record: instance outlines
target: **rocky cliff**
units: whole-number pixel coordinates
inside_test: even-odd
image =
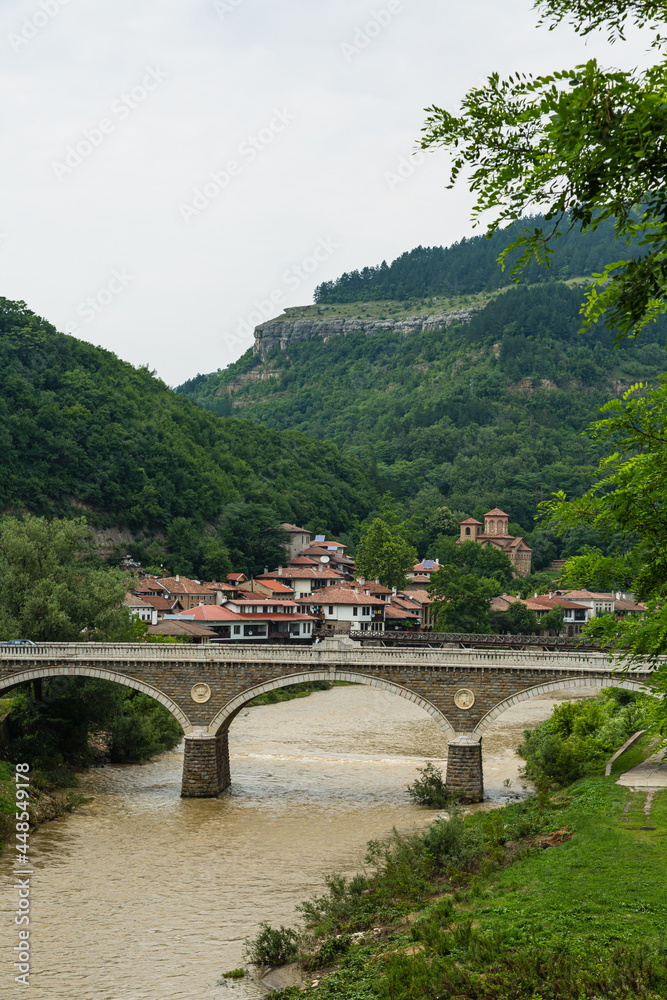
[[[279,346],[281,350],[286,350],[290,344],[317,337],[325,341],[331,337],[356,332],[363,332],[369,335],[382,331],[403,332],[407,333],[424,330],[434,330],[449,326],[456,322],[468,322],[475,310],[471,308],[461,308],[450,312],[434,315],[416,315],[394,320],[365,320],[357,318],[332,318],[324,320],[277,318],[266,322],[256,327],[254,331],[255,341],[253,351],[265,360],[272,347]]]

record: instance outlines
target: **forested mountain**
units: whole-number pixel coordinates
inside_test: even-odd
[[[580,494],[587,486],[600,453],[582,433],[595,416],[600,405],[638,380],[652,378],[667,368],[665,321],[650,325],[639,340],[614,349],[612,334],[600,327],[583,336],[579,334],[582,286],[552,281],[537,285],[513,287],[494,297],[468,321],[433,331],[356,333],[291,343],[286,351],[274,348],[264,363],[249,351],[235,365],[182,387],[204,407],[254,419],[272,428],[291,428],[337,444],[345,453],[361,460],[379,492],[388,491],[402,503],[418,496],[425,486],[434,487],[449,508],[477,516],[497,504],[527,533],[531,529],[538,502],[557,489]]]
[[[497,232],[490,240],[483,236],[465,239],[449,247],[418,247],[401,255],[388,266],[385,260],[379,265],[345,273],[337,279],[320,284],[315,291],[314,301],[319,304],[399,300],[494,290],[512,284],[511,267],[517,255],[516,251],[509,255],[504,271],[497,264],[498,257],[523,229],[541,227],[548,233],[551,225],[541,216],[536,216]],[[559,239],[552,242],[551,266],[547,268],[532,262],[522,276],[527,283],[561,280],[602,271],[606,264],[623,256],[632,256],[632,250],[614,244],[612,222],[605,222],[595,232],[583,233],[574,230],[562,234]]]
[[[64,515],[83,514],[96,526],[126,526],[145,539],[135,547],[138,554],[186,573],[207,570],[212,576],[223,571],[231,558],[237,569],[256,570],[280,554],[280,537],[269,530],[280,521],[301,522],[314,529],[338,532],[347,529],[353,517],[365,514],[373,503],[373,490],[359,464],[342,456],[337,447],[293,431],[262,428],[250,420],[222,419],[204,411],[183,396],[176,394],[144,368],[135,369],[111,353],[57,332],[53,326],[28,310],[24,304],[0,298],[0,509]]]

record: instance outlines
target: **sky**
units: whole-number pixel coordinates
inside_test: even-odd
[[[472,200],[464,185],[447,191],[447,155],[442,149],[415,155],[427,108],[435,104],[455,113],[467,88],[483,84],[489,72],[544,72],[568,67],[596,55],[606,65],[630,67],[643,61],[644,41],[635,33],[624,46],[609,47],[602,35],[579,38],[570,28],[540,29],[530,0],[281,0],[3,0],[0,12],[0,78],[4,92],[3,206],[0,215],[0,295],[22,301],[61,330],[110,350],[135,365],[147,365],[172,387],[195,375],[226,367],[252,346],[254,325],[280,314],[285,306],[309,304],[316,285],[349,270],[388,261],[416,246],[449,245],[476,232],[469,221]]]

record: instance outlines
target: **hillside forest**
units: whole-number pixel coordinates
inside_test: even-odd
[[[357,460],[382,500],[370,517],[381,507],[399,523],[424,520],[424,509],[445,508],[455,516],[481,516],[495,505],[508,512],[514,533],[523,535],[534,548],[538,569],[554,558],[570,556],[587,543],[606,548],[614,540],[595,537],[583,527],[557,538],[535,526],[539,503],[559,489],[572,496],[586,491],[603,449],[583,433],[597,415],[601,405],[639,380],[654,382],[665,369],[666,321],[653,322],[637,340],[614,347],[614,333],[599,324],[586,334],[579,334],[583,281],[562,276],[584,267],[597,267],[614,252],[610,234],[599,232],[591,235],[570,234],[556,245],[553,267],[539,275],[543,280],[488,291],[492,272],[502,274],[495,260],[507,239],[502,233],[489,240],[482,237],[447,248],[419,249],[401,257],[390,266],[356,272],[317,290],[318,303],[395,290],[402,300],[358,300],[358,312],[383,306],[390,317],[398,304],[422,312],[430,303],[417,297],[425,290],[449,296],[448,305],[470,306],[472,293],[478,293],[471,319],[432,331],[355,333],[290,343],[285,351],[275,347],[264,361],[251,351],[224,370],[194,378],[177,390],[208,410],[251,420],[276,430],[293,430],[336,444],[345,455]],[[432,555],[434,532],[404,530],[421,555]],[[322,319],[322,305],[298,310],[298,318]],[[466,294],[452,298],[451,289],[462,273],[467,274]],[[354,531],[344,540],[355,543]]]

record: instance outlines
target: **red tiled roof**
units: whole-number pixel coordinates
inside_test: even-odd
[[[176,607],[181,607],[180,602],[174,598],[168,598],[148,595],[143,597],[144,602],[158,611],[170,611]]]
[[[392,590],[378,583],[365,581],[358,581],[359,588],[365,590],[369,590],[371,594],[376,595],[381,594],[388,595],[392,593]]]
[[[169,592],[173,593],[192,594],[211,593],[210,589],[206,585],[182,576],[177,579],[173,577],[162,578],[157,581]]]
[[[310,559],[306,557],[299,556],[289,561],[289,566],[293,566],[297,567],[304,566],[314,566],[318,565],[318,560],[314,559]]]
[[[411,599],[417,601],[422,605],[426,604],[431,603],[433,599],[430,596],[426,590],[420,589],[414,590],[408,590],[408,593]]]
[[[468,518],[458,523],[463,525],[472,524],[480,525],[483,523],[473,518]]]
[[[405,608],[399,606],[392,603],[391,605],[387,605],[385,613],[385,619],[400,619],[404,618],[417,619],[419,618],[419,613],[415,611],[411,611]]]
[[[509,517],[510,516],[498,508],[494,508],[486,513],[484,517],[497,516]]]
[[[614,593],[592,592],[586,589],[582,589],[578,590],[565,591],[562,596],[564,596],[570,599],[585,599],[610,600],[615,600]]]
[[[287,566],[282,568],[282,575],[275,571],[259,575],[257,579],[261,580],[270,579],[276,579],[280,581],[284,579],[343,579],[343,574],[336,570],[325,568],[318,569],[307,567],[302,568],[298,567]]]
[[[357,594],[353,588],[342,585],[329,587],[323,590],[301,598],[296,599],[296,603],[317,604],[360,605],[376,605],[386,607],[386,601],[367,594],[360,590]]]
[[[188,635],[195,638],[217,637],[216,631],[205,626],[195,622],[179,621],[173,620],[164,620],[155,625],[148,628],[148,635],[166,635],[171,636]]]

